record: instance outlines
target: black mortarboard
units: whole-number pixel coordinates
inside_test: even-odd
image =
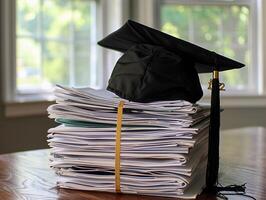
[[[189,101],[193,103],[199,100],[202,96],[202,91],[197,73],[206,73],[213,72],[212,87],[211,108],[207,172],[206,181],[207,190],[213,191],[217,191],[216,183],[217,183],[219,164],[219,139],[220,117],[220,94],[219,71],[229,70],[243,67],[245,65],[238,62],[193,44],[177,38],[130,20],[119,29],[97,43],[104,47],[123,52],[124,54],[118,61],[111,75],[107,89],[128,100],[140,102],[148,102],[162,100],[169,100],[180,99]]]

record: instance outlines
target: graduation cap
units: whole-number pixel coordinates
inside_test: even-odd
[[[198,75],[198,73],[212,73],[211,88],[212,92],[211,97],[211,107],[209,137],[208,156],[206,179],[206,187],[208,191],[213,191],[217,192],[217,184],[219,165],[219,139],[220,117],[220,91],[219,72],[243,67],[245,65],[238,62],[188,42],[174,37],[157,30],[133,21],[129,19],[122,27],[97,43],[101,46],[119,51],[124,53],[117,63],[111,75],[107,89],[128,100],[140,102],[148,102],[162,100],[182,99],[194,103],[202,97],[202,91]]]

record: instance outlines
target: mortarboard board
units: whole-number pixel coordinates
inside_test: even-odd
[[[238,62],[188,42],[174,37],[131,20],[129,20],[122,27],[98,42],[98,45],[125,53],[118,61],[111,75],[107,89],[115,93],[121,97],[132,101],[145,102],[179,99],[186,100],[194,103],[202,97],[202,91],[197,73],[213,73],[212,85],[210,125],[209,137],[208,160],[206,178],[206,187],[208,191],[218,191],[216,186],[218,177],[219,161],[219,139],[220,117],[220,93],[219,72],[243,67],[245,65]]]

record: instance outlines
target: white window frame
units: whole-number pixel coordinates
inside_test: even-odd
[[[252,10],[251,15],[257,12],[257,16],[250,16],[256,21],[252,26],[253,31],[258,33],[252,35],[252,39],[257,43],[257,46],[252,48],[253,55],[255,58],[256,63],[253,63],[257,66],[253,74],[253,78],[256,85],[256,91],[249,91],[231,92],[233,93],[225,92],[221,92],[221,103],[223,107],[232,107],[236,108],[243,107],[266,107],[266,57],[262,55],[266,50],[266,1],[260,0],[225,0],[222,2],[224,0],[162,0],[168,2],[179,2],[183,4],[191,4],[195,3],[200,4],[221,4],[236,3],[246,5],[246,4],[250,5]],[[158,19],[159,17],[156,12],[158,10],[159,2],[157,2],[161,0],[148,0],[143,1],[139,0],[136,0],[135,5],[137,12],[134,13],[134,18],[141,22],[153,27],[158,27]],[[210,103],[210,91],[204,90],[206,95],[202,98],[201,102],[206,103]],[[249,2],[253,2],[252,6]]]
[[[4,0],[4,5],[6,9],[3,11],[10,11],[4,14],[6,18],[5,23],[6,37],[5,42],[9,49],[9,55],[5,56],[10,59],[5,65],[5,74],[6,72],[5,79],[5,102],[11,102],[32,101],[49,100],[53,99],[53,95],[52,95],[51,91],[44,90],[40,90],[34,91],[36,90],[24,91],[17,91],[16,82],[16,42],[17,38],[16,31],[16,0]],[[95,41],[96,39],[96,31],[94,31],[92,36]],[[70,71],[73,70],[73,64],[70,63]],[[96,23],[93,24],[94,28],[91,30],[96,30]],[[100,3],[96,1],[97,6],[98,8]],[[90,76],[94,79],[95,76]],[[96,81],[93,80],[94,85]],[[96,51],[96,49],[93,50]],[[101,22],[96,22],[99,23]]]
[[[1,50],[2,54],[0,58],[1,71],[0,78],[3,91],[2,97],[5,107],[5,116],[10,117],[46,114],[46,110],[42,109],[54,101],[54,96],[50,93],[17,94],[16,89],[16,0],[0,0],[0,25],[2,30],[2,34],[0,34],[0,43],[2,48]],[[97,41],[117,29],[128,19],[130,11],[129,10],[129,0],[97,0],[97,29],[98,27]],[[99,59],[102,71],[102,87],[106,87],[106,83],[109,75],[116,61],[120,54],[112,51],[101,48],[101,49],[96,52],[101,59]]]

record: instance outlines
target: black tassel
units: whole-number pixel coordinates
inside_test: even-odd
[[[232,185],[224,186],[220,185],[222,186],[218,186],[215,188],[217,193],[222,192],[230,192],[241,193],[245,194],[246,186],[246,182],[245,184],[239,185],[234,184]]]
[[[254,200],[256,200],[256,198],[250,195],[246,194],[246,183],[241,185],[232,184],[234,185],[223,186],[220,184],[214,189],[216,189],[215,194],[216,192],[217,196],[224,200],[228,200],[230,199],[226,196],[242,196],[246,198],[244,199],[248,198]]]
[[[220,129],[220,98],[219,81],[218,74],[219,72],[217,70],[217,77],[214,76],[212,82],[211,104],[210,125],[209,133],[208,152],[208,159],[206,177],[206,190],[210,192],[216,192],[215,187],[217,183],[219,166],[219,143],[220,137],[219,133]]]
[[[229,195],[241,195],[254,200],[255,198],[245,193],[246,188],[245,184],[241,185],[233,185],[223,186],[220,184],[218,184],[219,159],[219,153],[220,131],[220,92],[219,73],[218,71],[214,71],[212,83],[211,105],[210,124],[209,131],[208,154],[208,158],[206,176],[206,187],[204,193],[214,194],[222,199],[227,200]]]

